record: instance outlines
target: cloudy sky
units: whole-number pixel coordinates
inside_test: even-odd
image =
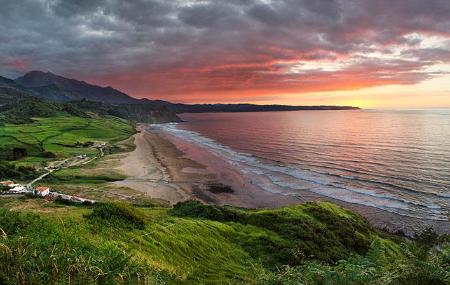
[[[229,0],[225,1],[213,0],[198,1],[180,0],[130,0],[1,0],[0,19],[0,75],[14,78],[30,70],[43,70],[119,89],[135,97],[187,102],[231,102],[276,103],[305,105],[320,104],[350,104],[365,107],[419,108],[424,107],[450,107],[450,0]]]

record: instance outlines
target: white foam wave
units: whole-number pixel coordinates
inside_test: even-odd
[[[335,199],[350,203],[354,203],[373,207],[404,215],[437,220],[447,220],[445,213],[441,213],[440,206],[426,199],[414,201],[395,196],[391,194],[377,192],[370,189],[357,188],[348,186],[342,187],[335,182],[337,178],[330,175],[322,174],[312,171],[305,170],[289,165],[283,165],[264,163],[253,155],[236,151],[196,132],[176,128],[178,124],[170,123],[171,124],[152,125],[153,128],[167,133],[185,141],[198,145],[229,163],[234,169],[247,176],[251,177],[252,184],[257,186],[266,191],[274,193],[280,193],[286,195],[299,195],[301,191],[308,191]]]

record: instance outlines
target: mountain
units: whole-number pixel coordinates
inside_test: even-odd
[[[140,100],[131,97],[126,94],[111,87],[102,87],[94,85],[74,79],[70,79],[48,72],[36,71],[32,71],[16,79],[15,82],[23,86],[36,91],[44,98],[46,97],[56,99],[63,101],[67,99],[71,96],[76,97],[73,99],[85,99],[91,101],[102,102],[112,104],[135,104],[140,102]],[[55,92],[55,88],[65,91],[59,99]],[[68,96],[69,91],[72,95]],[[42,88],[46,86],[48,88]]]
[[[231,104],[189,104],[173,103],[161,100],[136,99],[122,92],[111,87],[102,87],[98,86],[74,79],[70,79],[48,72],[36,71],[32,71],[16,79],[15,82],[37,93],[37,97],[49,100],[62,102],[85,99],[91,101],[113,104],[136,104],[150,106],[163,106],[169,110],[178,113],[228,112],[249,112],[272,111],[316,110],[350,110],[359,108],[348,106],[300,106],[278,105]]]
[[[137,122],[146,123],[156,123],[179,122],[181,121],[176,113],[164,106],[155,105],[151,103],[131,104],[125,104],[115,105],[99,102],[88,101],[84,99],[83,100],[70,102],[75,108],[88,112],[96,113],[100,115],[107,115],[114,116]]]
[[[5,88],[15,89],[23,94],[28,94],[28,96],[31,96],[46,100],[58,102],[64,102],[83,99],[77,96],[69,91],[65,90],[56,84],[52,84],[34,87],[31,86],[27,87],[19,82],[13,80],[5,77],[0,77],[0,88],[2,88],[4,94]]]
[[[114,116],[137,122],[148,123],[158,123],[177,122],[181,121],[175,113],[166,106],[154,104],[150,101],[136,99],[110,87],[101,87],[73,79],[68,79],[48,72],[32,71],[17,79],[13,80],[0,76],[0,118],[0,122],[23,123],[30,122],[32,116],[39,116],[40,112],[42,116],[50,116],[61,110],[73,115],[83,116],[86,112]],[[33,110],[39,111],[34,115]],[[52,110],[47,112],[41,110]]]
[[[10,87],[18,89],[22,88],[13,80],[5,77],[0,76],[0,86],[5,87]]]
[[[61,102],[65,102],[79,100],[84,99],[79,96],[69,91],[65,90],[58,85],[53,83],[52,84],[43,86],[31,87],[30,90],[34,91],[35,96],[39,98],[51,101]]]
[[[12,88],[18,90],[19,90],[22,92],[28,92],[28,93],[32,92],[32,91],[18,83],[11,79],[4,77],[0,76],[0,87],[5,88]]]
[[[88,102],[98,102],[103,104],[91,104],[93,108],[101,108],[103,112],[110,115],[114,114],[118,116],[140,122],[160,122],[181,121],[174,113],[193,113],[216,112],[250,112],[273,111],[316,110],[351,110],[360,108],[348,106],[300,106],[278,105],[231,104],[191,104],[173,103],[161,100],[137,99],[111,87],[103,87],[87,83],[79,80],[66,78],[49,72],[35,71],[31,71],[20,77],[15,80],[0,77],[0,86],[12,88],[26,92],[30,95],[41,99],[56,102],[72,102],[85,100]],[[81,104],[86,107],[86,103]]]
[[[34,97],[29,94],[29,93],[13,87],[6,87],[0,86],[0,113],[2,109],[1,107],[5,105],[12,104],[16,104],[24,100],[34,98]]]

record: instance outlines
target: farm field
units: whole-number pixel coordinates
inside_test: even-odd
[[[54,117],[40,118],[35,118],[33,123],[16,125],[8,124],[0,127],[0,149],[7,151],[16,148],[26,149],[27,156],[17,161],[18,165],[39,166],[44,162],[55,159],[63,159],[74,155],[85,154],[89,156],[97,154],[97,149],[92,147],[92,143],[106,143],[111,144],[126,139],[134,133],[134,128],[128,121],[114,117],[100,117],[86,118],[64,115],[59,115]]]

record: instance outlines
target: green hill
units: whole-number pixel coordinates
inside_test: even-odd
[[[31,209],[30,204],[41,203],[38,209],[20,212],[7,210],[17,207],[17,200],[1,200],[0,217],[0,227],[3,233],[0,261],[0,284],[41,284],[45,283],[102,284],[380,284],[449,284],[448,248],[441,244],[439,250],[431,249],[436,240],[432,234],[416,243],[377,232],[361,217],[330,203],[312,203],[272,210],[247,210],[229,207],[204,206],[196,202],[181,203],[174,208],[133,206],[128,204],[99,204],[95,206],[68,206],[55,203],[45,204],[35,200],[22,201],[22,206]]]
[[[63,112],[58,114],[58,110],[50,108],[46,112],[55,112],[54,116],[43,118],[37,118],[33,117],[33,121],[29,123],[19,124],[14,124],[8,123],[0,127],[0,159],[16,160],[20,158],[17,162],[21,164],[38,166],[40,162],[56,159],[61,159],[80,154],[97,155],[98,150],[90,144],[97,142],[105,142],[111,145],[119,141],[124,140],[131,136],[134,132],[134,128],[128,121],[118,118],[109,116],[101,117],[83,117],[70,115]],[[22,154],[19,158],[14,156],[14,152],[18,150],[22,150]]]
[[[2,109],[3,110],[6,110],[5,105],[13,104],[17,104],[19,102],[23,100],[29,99],[33,98],[26,92],[15,88],[9,87],[1,87],[0,85],[0,113]]]
[[[0,81],[0,124],[9,123],[17,124],[32,123],[32,117],[50,117],[62,112],[71,115],[83,117],[87,117],[87,113],[105,116],[114,116],[135,122],[146,123],[157,123],[176,122],[180,121],[176,114],[165,106],[160,106],[150,103],[143,102],[139,104],[121,104],[119,105],[87,100],[81,98],[77,95],[60,87],[59,85],[53,84],[35,87],[31,90],[26,91],[10,87],[1,87]]]

